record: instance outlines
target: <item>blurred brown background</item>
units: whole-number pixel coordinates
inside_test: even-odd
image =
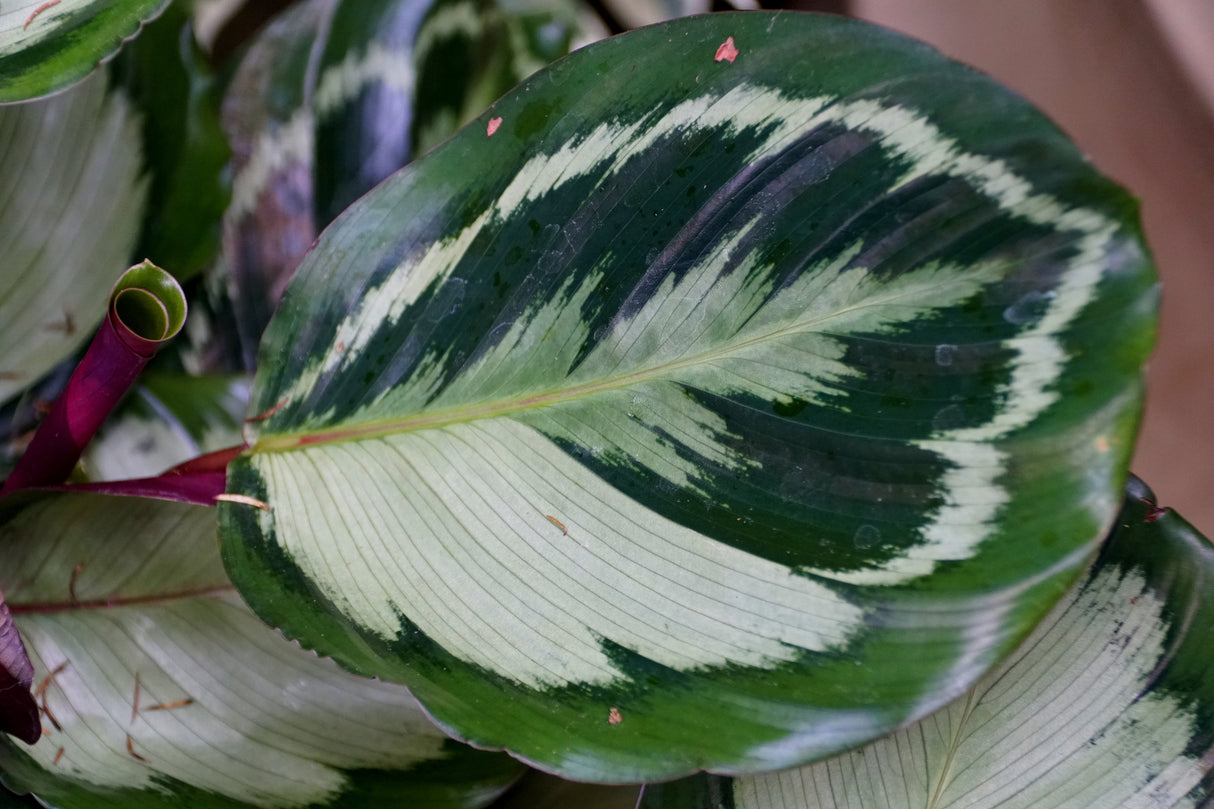
[[[1159,342],[1149,370],[1147,412],[1132,469],[1154,488],[1162,505],[1172,506],[1206,534],[1214,530],[1214,423],[1206,409],[1214,403],[1214,287],[1214,0],[852,0],[830,6],[921,38],[951,56],[980,68],[1038,105],[1069,133],[1101,171],[1119,181],[1141,199],[1145,228],[1163,283],[1163,311]]]

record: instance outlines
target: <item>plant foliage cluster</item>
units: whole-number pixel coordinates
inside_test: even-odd
[[[13,0],[0,9],[0,567],[0,807],[612,807],[721,809],[1209,807],[1214,804],[1213,548],[1128,472],[1159,293],[1132,202],[1037,111],[993,81],[907,38],[843,18],[773,10],[698,14],[694,3],[555,0],[298,0],[253,26],[257,5],[221,0]]]

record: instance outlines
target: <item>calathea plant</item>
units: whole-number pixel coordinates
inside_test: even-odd
[[[89,316],[72,303],[73,332],[104,325],[158,341],[186,323],[99,436],[44,427],[9,473],[0,505],[8,729],[0,760],[5,785],[53,806],[560,806],[603,795],[653,809],[864,807],[1167,807],[1210,802],[1209,544],[1127,473],[1159,294],[1131,198],[1096,172],[1046,118],[990,80],[904,37],[840,18],[785,12],[725,13],[672,20],[591,44],[527,76],[576,38],[570,8],[315,2],[293,6],[245,49],[220,107],[184,8],[174,7],[122,53],[115,68],[57,96],[0,111],[26,166],[43,167],[52,109],[112,123],[122,150],[147,143],[148,175],[133,161],[99,160],[97,184],[125,192],[124,231],[61,188],[79,228],[173,270],[174,258],[205,274],[181,285],[144,263]],[[65,321],[44,279],[96,273],[84,257],[49,267],[41,250],[64,237],[20,227],[6,208],[0,238],[15,260],[3,283]],[[9,24],[0,66],[72,54],[74,9],[29,8],[31,45]],[[5,372],[14,438],[47,370],[76,346],[65,340]],[[175,119],[138,116],[157,95],[150,74],[178,77],[188,90]],[[23,84],[0,68],[5,99],[58,87],[75,76],[38,60],[57,83]],[[57,407],[98,415],[103,403],[70,381]],[[81,129],[63,136],[80,153],[109,148]],[[33,201],[47,183],[20,173],[10,186]],[[219,167],[225,143],[234,151],[230,198]],[[568,782],[651,785],[610,793]],[[27,333],[0,324],[17,358]],[[262,313],[291,277],[267,326]],[[223,209],[203,228],[190,214]],[[539,781],[523,765],[569,780]]]

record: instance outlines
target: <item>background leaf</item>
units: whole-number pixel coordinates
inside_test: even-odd
[[[442,142],[523,79],[569,52],[571,44],[583,26],[576,5],[555,0],[507,0],[501,3],[484,0],[441,0],[432,6],[419,33],[415,56],[418,74],[415,108],[410,130],[413,154],[420,155]]]
[[[135,36],[143,23],[153,18],[169,4],[169,0],[10,0],[0,10],[0,104],[31,99],[61,90],[86,77],[117,51],[123,42]]]
[[[564,5],[532,3],[506,9],[489,0],[364,0],[332,2],[313,0],[287,10],[257,38],[243,59],[226,93],[222,120],[235,151],[232,202],[225,217],[223,266],[248,369],[254,367],[255,348],[287,281],[313,238],[345,207],[422,151],[448,136],[518,80],[568,50],[574,21]]]
[[[219,122],[219,82],[195,43],[189,4],[175,3],[145,29],[115,60],[114,80],[132,97],[142,113],[142,146],[150,179],[149,202],[137,254],[165,267],[183,282],[208,268],[219,253],[222,215],[230,199],[230,179],[226,171],[231,153]]]
[[[81,462],[89,480],[105,480],[150,477],[197,456],[242,443],[240,428],[247,405],[249,382],[242,376],[211,376],[201,377],[162,373],[144,375],[122,407],[105,425],[86,450]]]
[[[97,77],[70,91],[44,101],[0,108],[0,208],[9,214],[0,219],[0,253],[5,257],[0,276],[0,401],[8,399],[32,383],[89,339],[106,311],[108,293],[115,280],[128,265],[143,212],[145,185],[141,178],[138,119],[125,96],[117,92],[107,93],[105,77]]]
[[[32,792],[58,807],[262,807],[403,805],[425,807],[472,807],[486,804],[518,775],[520,767],[503,756],[475,751],[448,741],[426,719],[406,689],[356,677],[286,641],[246,609],[224,575],[214,540],[214,510],[185,504],[88,494],[63,494],[38,498],[0,528],[5,557],[2,583],[36,668],[47,736],[34,748],[11,742],[0,748],[0,768],[10,789]]]
[[[641,787],[634,785],[607,786],[566,781],[532,770],[489,808],[492,809],[568,809],[573,806],[579,809],[636,809]]]
[[[952,705],[863,749],[801,769],[737,779],[703,776],[683,782],[646,787],[641,809],[796,809],[889,808],[1114,809],[1206,806],[1211,793],[1211,752],[1214,748],[1214,676],[1208,667],[1209,637],[1214,630],[1214,548],[1177,514],[1157,507],[1149,490],[1134,480],[1108,543],[1080,586],[1058,605],[1014,655]]]
[[[269,503],[271,511],[220,505],[225,564],[262,618],[357,670],[406,682],[448,732],[576,780],[651,781],[706,768],[736,774],[799,764],[870,740],[951,700],[1013,648],[1075,580],[1116,514],[1141,393],[1140,367],[1152,339],[1157,295],[1128,198],[1096,174],[1057,130],[1015,96],[919,44],[858,23],[797,14],[720,14],[647,28],[581,50],[520,86],[465,130],[380,186],[333,223],[302,266],[265,338],[252,401],[254,447],[229,468],[229,491]]]
[[[714,10],[714,3],[709,0],[601,0],[608,16],[624,28],[635,28],[685,16],[707,13]],[[753,10],[759,8],[758,3],[746,0],[736,0],[719,5],[740,10]]]

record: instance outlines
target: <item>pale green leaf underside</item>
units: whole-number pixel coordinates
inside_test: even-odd
[[[214,511],[199,506],[93,495],[60,495],[36,502],[0,529],[5,556],[4,589],[36,668],[36,684],[55,672],[44,688],[44,738],[32,748],[10,740],[0,756],[7,784],[62,806],[224,806],[288,807],[321,806],[359,794],[361,771],[378,771],[397,780],[384,795],[429,808],[482,805],[509,782],[516,768],[492,756],[452,748],[403,687],[356,677],[287,641],[252,615],[227,581],[214,543]],[[462,781],[428,783],[425,768],[439,762],[463,770]]]
[[[729,797],[736,809],[1072,809],[1189,809],[1208,805],[1214,731],[1210,700],[1214,686],[1207,659],[1214,555],[1207,541],[1174,514],[1163,514],[1134,489],[1112,539],[1082,585],[1064,599],[1013,656],[950,706],[865,748],[805,768],[738,779],[698,779],[698,783],[648,788],[642,809],[710,809]]]
[[[1120,194],[1097,178],[1050,126],[990,84],[903,41],[843,22],[795,15],[720,15],[643,30],[579,52],[506,96],[471,127],[377,189],[335,223],[303,264],[266,336],[252,403],[251,451],[230,468],[229,490],[267,501],[271,511],[221,505],[228,569],[263,617],[365,671],[404,679],[452,732],[579,778],[654,779],[701,767],[740,772],[791,764],[853,745],[925,711],[975,680],[1072,579],[1113,516],[1139,395],[1137,371],[1151,332],[1152,278]],[[474,706],[499,700],[544,717],[516,735],[508,718]],[[267,597],[284,585],[300,595],[293,611]],[[889,648],[918,650],[914,665],[890,665]],[[742,49],[735,62],[714,58],[728,36]],[[822,61],[809,78],[795,68],[809,51]]]
[[[1164,654],[1168,624],[1161,617],[1162,604],[1138,575],[1109,570],[1085,585],[1080,604],[1070,596],[1038,627],[1020,652],[959,700],[916,725],[855,753],[803,770],[742,779],[734,786],[738,809],[801,809],[805,807],[972,809],[1039,809],[1128,806],[1137,798],[1152,807],[1195,806],[1180,799],[1200,782],[1206,768],[1196,758],[1182,755],[1198,720],[1173,696],[1149,695],[1135,703]],[[1124,608],[1137,598],[1142,606],[1126,612]]]
[[[0,235],[0,255],[4,255],[0,279],[0,402],[23,390],[88,339],[104,314],[110,287],[126,267],[137,236],[145,197],[145,184],[140,176],[139,122],[129,102],[118,92],[107,94],[104,77],[98,77],[52,99],[0,108]]]

